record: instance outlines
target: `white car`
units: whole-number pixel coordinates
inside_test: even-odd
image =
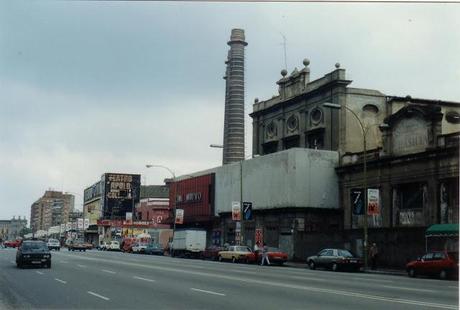
[[[55,239],[49,239],[47,243],[48,249],[50,250],[54,250],[52,249],[59,251],[61,247],[59,240]]]
[[[148,244],[146,243],[136,243],[132,248],[132,253],[145,253],[145,249],[146,249]]]
[[[108,247],[107,250],[116,251],[120,251],[120,243],[117,241],[111,241],[109,245],[108,243]]]

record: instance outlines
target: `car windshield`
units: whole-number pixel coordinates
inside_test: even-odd
[[[46,250],[48,249],[46,244],[43,242],[24,242],[22,246],[22,250]]]
[[[247,247],[243,246],[236,246],[235,249],[235,251],[248,252],[249,250]]]
[[[345,257],[353,257],[353,254],[351,253],[347,250],[340,250],[339,248],[338,252],[338,256]]]

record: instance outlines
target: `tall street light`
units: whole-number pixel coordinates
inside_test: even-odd
[[[364,205],[364,221],[363,225],[364,237],[363,256],[364,260],[364,266],[366,270],[368,266],[367,248],[368,244],[368,213],[367,190],[367,160],[366,156],[367,148],[367,142],[366,138],[368,131],[371,126],[365,126],[365,125],[354,111],[348,107],[344,105],[342,106],[338,104],[328,103],[324,103],[323,106],[326,107],[338,109],[344,108],[352,114],[358,122],[360,126],[363,139],[363,173]]]
[[[177,186],[176,177],[174,172],[172,170],[165,166],[161,165],[146,164],[146,168],[161,168],[165,169],[170,172],[173,178],[174,186],[173,209],[174,211],[173,220],[173,241],[174,239],[176,227],[176,204]],[[174,256],[174,246],[172,249],[172,256]]]

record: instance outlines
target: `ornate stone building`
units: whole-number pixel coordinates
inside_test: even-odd
[[[458,223],[459,193],[459,141],[460,103],[419,99],[413,99],[409,97],[387,97],[387,110],[389,114],[384,120],[384,126],[379,126],[382,133],[382,145],[367,152],[367,170],[366,177],[369,190],[374,194],[377,207],[368,215],[369,241],[380,245],[382,263],[392,266],[400,266],[410,259],[425,252],[425,230],[433,224]],[[363,152],[345,154],[342,158],[342,165],[336,169],[340,179],[340,203],[344,211],[344,227],[348,246],[359,252],[362,242],[364,213],[361,209],[363,202],[359,197],[363,192],[364,175],[363,170]],[[458,250],[458,243],[447,245]],[[435,247],[441,250],[446,244],[440,244]],[[368,202],[373,198],[369,195]]]

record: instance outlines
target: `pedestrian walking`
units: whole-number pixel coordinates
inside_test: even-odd
[[[270,262],[268,256],[268,248],[265,244],[262,249],[262,255],[261,266],[263,266],[265,261],[267,262],[267,265],[270,265]]]
[[[369,251],[369,256],[371,263],[371,269],[375,270],[377,268],[378,250],[376,243],[373,243]]]

